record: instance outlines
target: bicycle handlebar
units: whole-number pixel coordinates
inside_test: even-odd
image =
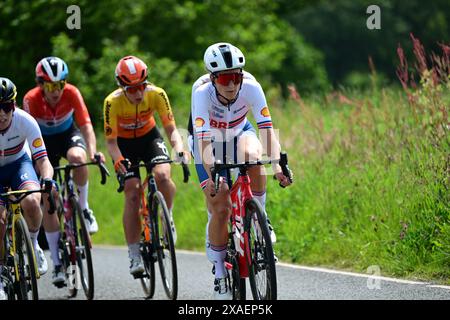
[[[56,206],[53,198],[51,194],[53,184],[51,180],[47,180],[44,184],[44,187],[40,189],[30,190],[21,190],[11,191],[4,193],[0,193],[0,197],[7,198],[10,203],[17,204],[21,202],[25,197],[33,193],[47,193],[49,196],[49,202],[50,206],[49,209],[49,213],[52,214],[55,212]],[[14,196],[16,198],[14,199],[10,198],[10,196]]]
[[[74,169],[77,168],[90,165],[97,165],[99,168],[101,175],[101,183],[103,186],[106,182],[107,176],[111,176],[106,166],[101,162],[100,161],[100,155],[97,154],[93,157],[95,157],[95,161],[83,163],[71,163],[67,164],[67,165],[54,167],[54,171],[60,171],[69,172]]]
[[[220,179],[220,171],[225,169],[242,168],[247,168],[251,166],[258,165],[264,165],[272,163],[278,162],[282,169],[282,173],[288,178],[291,183],[293,182],[292,173],[288,166],[288,158],[286,152],[280,152],[280,159],[272,160],[257,161],[247,162],[236,164],[223,164],[219,161],[215,162],[213,167],[211,167],[211,175],[213,178],[215,186],[215,192],[217,193],[219,189]],[[283,188],[286,188],[280,183],[279,185]],[[216,194],[211,194],[212,198]],[[274,176],[275,180],[277,178]]]
[[[280,159],[279,164],[281,167],[283,175],[287,177],[291,184],[293,181],[293,179],[292,172],[288,166],[288,158],[287,153],[283,152],[281,153],[280,154]],[[279,183],[280,187],[284,188],[286,187]]]
[[[128,171],[134,169],[142,167],[148,168],[146,169],[150,171],[157,165],[167,163],[173,163],[174,161],[170,159],[167,160],[152,160],[147,162],[129,166],[129,162],[126,160],[122,160],[122,163],[126,166]],[[189,181],[190,172],[189,168],[187,164],[183,162],[181,162],[182,167],[183,171],[183,182],[186,183]],[[119,174],[118,172],[117,177],[119,181],[119,187],[116,191],[120,193],[124,190],[125,176],[124,174]],[[184,154],[185,153],[181,152],[177,154],[182,158]]]

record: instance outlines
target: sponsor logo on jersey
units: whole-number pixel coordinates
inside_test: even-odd
[[[270,113],[268,107],[264,107],[261,111],[261,115],[265,117],[270,117]]]
[[[105,121],[108,125],[110,122],[110,114],[111,104],[108,100],[106,103],[105,114]]]
[[[35,139],[32,143],[32,144],[34,148],[38,148],[42,146],[43,144],[42,139],[40,138]]]
[[[210,127],[214,128],[223,129],[227,129],[228,127],[228,123],[226,122],[218,121],[211,119],[210,122]]]
[[[217,118],[220,118],[221,119],[225,117],[223,115],[219,113],[213,112],[212,115]]]
[[[212,108],[213,110],[220,113],[224,113],[225,111],[225,110],[221,108],[214,105]]]
[[[161,149],[164,154],[168,156],[169,154],[164,142],[156,142],[157,146]]]
[[[233,110],[233,114],[235,114],[241,111],[245,108],[246,108],[246,105],[244,105],[244,106],[234,111]]]
[[[72,142],[75,143],[80,140],[81,140],[81,137],[77,135],[75,135],[71,137]]]
[[[108,126],[105,128],[105,134],[106,136],[110,136],[112,133],[112,128]]]
[[[167,97],[165,93],[164,92],[160,92],[159,95],[163,98],[167,112],[168,111],[169,113],[170,109],[170,105]]]
[[[195,126],[197,127],[201,127],[205,124],[205,120],[200,117],[197,117],[195,120]]]

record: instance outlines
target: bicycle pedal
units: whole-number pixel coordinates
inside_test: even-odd
[[[54,284],[55,287],[59,289],[66,287],[67,287],[67,284],[64,282],[60,283]]]
[[[7,261],[6,265],[9,266],[14,267],[14,257],[10,255],[7,257]]]
[[[138,274],[132,275],[134,278],[135,279],[139,279],[148,278],[148,276],[144,273],[140,273],[142,274]]]

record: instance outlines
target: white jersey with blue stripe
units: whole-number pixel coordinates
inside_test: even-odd
[[[24,155],[27,151],[30,152],[33,160],[37,160],[48,155],[47,154],[45,146],[38,124],[34,118],[26,112],[19,108],[15,108],[10,126],[6,131],[0,134],[0,167],[4,166],[15,161]]]
[[[205,75],[199,78],[193,85],[191,106],[193,130],[196,139],[200,140],[229,141],[240,134],[248,122],[247,113],[251,110],[259,129],[268,128],[272,128],[272,122],[264,93],[260,84],[249,73],[244,73],[244,77],[239,95],[235,102],[228,106],[225,106],[218,100],[215,89],[211,81],[208,81],[209,75]]]

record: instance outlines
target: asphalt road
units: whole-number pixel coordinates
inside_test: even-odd
[[[356,274],[317,268],[313,268],[277,263],[278,296],[280,300],[423,300],[450,300],[450,286],[439,286],[429,283],[409,281],[374,276],[373,274]],[[143,291],[139,280],[134,280],[128,273],[128,263],[127,249],[123,247],[96,246],[93,251],[95,292],[94,299],[101,300],[144,300]],[[211,300],[213,295],[213,276],[211,272],[211,265],[204,254],[200,253],[178,250],[177,254],[179,286],[178,300]],[[38,282],[40,299],[55,300],[68,300],[68,288],[58,289],[51,284],[51,272],[52,268],[49,252],[45,251],[49,265],[49,271]],[[167,300],[162,285],[157,265],[156,289],[154,299],[161,300]],[[75,299],[85,299],[84,293],[81,289]],[[247,299],[251,299],[249,291]]]

